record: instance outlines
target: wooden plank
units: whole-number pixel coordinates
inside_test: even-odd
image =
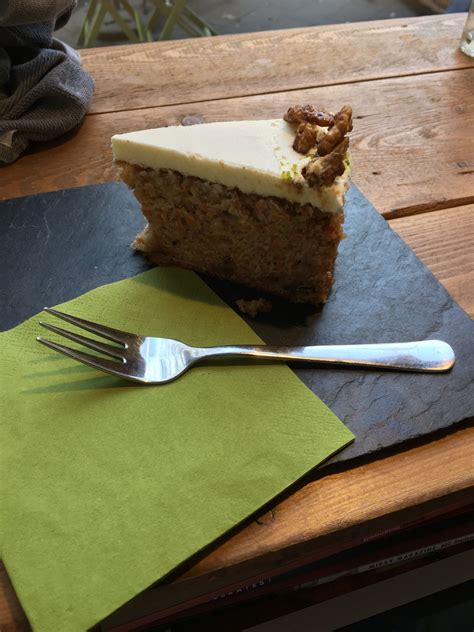
[[[25,157],[12,166],[0,170],[0,195],[5,198],[113,179],[108,146],[111,133],[172,123],[191,113],[203,114],[206,120],[279,116],[290,100],[316,101],[334,109],[343,101],[353,102],[359,117],[354,135],[355,180],[387,216],[469,203],[472,193],[472,150],[467,142],[472,136],[472,109],[467,88],[473,77],[464,69],[473,63],[456,51],[464,16],[445,16],[419,19],[238,36],[137,47],[117,47],[112,50],[82,51],[86,66],[92,69],[99,86],[92,111],[103,112],[188,101],[200,103],[164,108],[151,108],[112,115],[89,115],[82,129],[64,143]],[[385,526],[382,517],[400,526],[429,502],[438,502],[438,512],[461,490],[472,490],[473,429],[464,429],[437,441],[352,470],[313,481],[294,496],[280,504],[270,516],[250,526],[196,565],[187,575],[187,582],[220,576],[223,570],[249,567],[246,572],[264,570],[281,553],[282,557],[319,548],[332,537],[332,546],[343,546],[343,535],[354,527],[364,531],[368,539]],[[460,222],[434,228],[434,247],[430,247],[431,224],[421,225],[435,214],[395,220],[392,224],[432,266],[439,278],[455,279],[455,268],[450,268],[453,250],[443,250],[439,237],[447,231],[453,248],[463,242],[466,206],[453,210]],[[0,584],[0,628],[17,631],[13,593]],[[324,89],[243,99],[230,97],[326,85]],[[369,81],[385,77],[451,70],[458,70],[395,80]],[[314,72],[308,72],[308,59],[317,59],[322,48],[326,56]],[[459,292],[468,278],[464,257],[461,276],[456,282]],[[471,301],[463,295],[459,300],[470,311]],[[460,249],[468,258],[471,252],[464,243]],[[205,99],[225,99],[221,101],[200,102]]]
[[[457,50],[466,15],[449,15],[294,29],[137,45],[118,46],[81,51],[84,66],[92,73],[97,83],[96,92],[90,112],[100,113],[250,95],[328,85],[379,78],[468,67],[473,63]]]
[[[8,576],[2,562],[0,560],[0,628],[1,632],[30,632],[31,629]]]
[[[272,509],[271,519],[254,522],[226,542],[186,573],[186,577],[196,576],[264,555],[283,550],[290,546],[312,541],[329,534],[346,529],[354,525],[366,524],[381,516],[391,514],[461,490],[473,489],[474,485],[474,427],[460,430],[440,439],[355,468],[320,478],[308,484]]]
[[[354,180],[379,210],[388,218],[443,206],[457,206],[474,201],[474,103],[470,86],[474,85],[474,68],[455,71],[305,90],[195,104],[155,108],[108,114],[88,116],[80,131],[64,142],[43,150],[39,159],[37,152],[25,156],[16,163],[0,171],[0,199],[112,180],[114,176],[110,146],[110,135],[133,130],[180,123],[186,115],[197,114],[207,121],[280,117],[291,103],[315,103],[335,110],[346,101],[354,106],[355,125],[351,144],[354,162]]]
[[[451,490],[468,488],[472,483],[472,462],[473,430],[466,430],[442,440],[382,461],[316,481],[287,501],[278,510],[277,524],[294,525],[294,532],[285,526],[281,534],[273,525],[276,513],[268,520],[252,525],[193,569],[188,578],[214,572],[216,568],[233,568],[222,580],[226,582],[234,581],[237,565],[241,573],[264,572],[275,559],[266,557],[272,551],[278,551],[281,544],[278,538],[287,538],[283,551],[297,545],[300,537],[311,546],[321,546],[320,537],[341,532],[345,529],[414,506],[434,497],[448,497]],[[473,240],[469,238],[473,220],[474,204],[448,210],[392,220],[391,224],[448,287],[468,312],[473,313],[472,293],[466,293],[472,274]],[[251,558],[251,547],[262,547],[267,534],[271,535],[260,556],[262,565],[246,566],[246,560]],[[396,475],[398,481],[404,483],[393,490],[390,483]],[[432,477],[431,472],[443,472],[443,481]],[[292,503],[295,496],[297,500],[293,514]],[[193,590],[199,590],[199,583],[193,583]],[[372,527],[366,524],[368,538]],[[447,284],[455,280],[454,290]],[[324,512],[317,511],[317,506],[324,507]],[[446,477],[444,468],[449,464]],[[169,598],[177,595],[173,590]],[[189,585],[184,592],[189,595]],[[377,523],[376,530],[383,528]],[[96,120],[103,117],[90,117]]]
[[[467,428],[438,440],[362,466],[314,480],[227,540],[174,581],[156,588],[152,594],[145,594],[110,619],[110,623],[124,622],[135,613],[154,612],[157,606],[170,615],[178,609],[180,603],[190,602],[196,605],[213,591],[216,595],[300,566],[313,559],[320,559],[368,541],[394,533],[412,524],[442,516],[449,504],[453,507],[469,509],[474,501],[474,428]]]
[[[225,589],[237,582],[271,573],[273,569],[293,566],[312,557],[319,559],[352,546],[355,541],[365,542],[397,531],[418,520],[442,515],[447,505],[466,506],[474,500],[474,470],[472,466],[474,455],[474,427],[462,429],[438,440],[352,469],[325,476],[321,475],[227,540],[193,566],[173,584],[165,585],[155,592],[160,604],[170,608],[182,599],[195,599],[211,590]],[[0,565],[0,628],[12,632],[23,632],[21,613],[16,596],[12,590],[4,568]]]
[[[389,221],[391,226],[408,244],[470,316],[474,318],[474,204],[466,206],[398,219]]]

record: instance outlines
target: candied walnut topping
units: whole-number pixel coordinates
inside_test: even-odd
[[[313,125],[309,123],[300,123],[297,128],[295,139],[293,145],[293,149],[298,152],[302,154],[306,154],[316,145],[317,141],[318,132],[318,128]]]
[[[304,106],[295,106],[288,109],[284,116],[285,120],[290,123],[298,124],[293,149],[302,154],[312,153],[312,157],[310,161],[302,171],[303,176],[311,187],[320,187],[332,185],[336,178],[344,173],[345,167],[345,155],[348,149],[349,139],[345,135],[352,130],[352,108],[346,104],[335,115],[319,110],[310,105]],[[327,131],[321,130],[325,127]]]
[[[330,186],[336,178],[344,173],[345,167],[344,158],[349,145],[349,138],[344,138],[330,153],[324,156],[313,158],[302,171],[303,177],[307,180],[309,185],[313,187]]]
[[[323,137],[318,144],[318,153],[320,156],[324,156],[328,154],[337,146],[338,146],[348,132],[352,131],[352,108],[346,105],[342,107],[340,111],[334,116],[334,124]]]
[[[284,116],[284,120],[290,123],[309,123],[324,127],[331,127],[334,123],[334,116],[328,112],[319,110],[310,105],[304,106],[293,106],[288,109]]]

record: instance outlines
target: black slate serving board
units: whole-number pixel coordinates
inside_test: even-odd
[[[336,282],[329,301],[323,308],[291,307],[281,302],[272,313],[256,320],[246,319],[252,328],[269,344],[293,345],[407,341],[438,338],[450,343],[456,352],[457,361],[453,370],[446,374],[418,374],[334,368],[294,367],[296,374],[315,393],[349,426],[357,440],[331,460],[341,461],[372,452],[452,425],[474,415],[474,323],[357,189],[352,186],[347,199],[345,230],[347,238],[342,242],[336,268]],[[145,224],[135,200],[124,184],[113,183],[27,197],[0,202],[0,329],[7,330],[38,312],[44,306],[63,302],[100,285],[134,275],[150,267],[145,260],[129,248],[130,241]],[[232,306],[235,299],[252,296],[252,292],[231,284],[208,280],[214,289]]]

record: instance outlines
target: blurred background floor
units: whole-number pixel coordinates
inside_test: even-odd
[[[411,17],[443,12],[449,0],[265,0],[189,0],[188,6],[220,34],[244,33],[266,30],[383,19]],[[68,24],[57,32],[57,37],[75,47],[80,31],[90,0],[79,0],[77,7]],[[96,45],[123,44],[129,42],[111,18],[106,18]],[[131,0],[130,4],[139,10],[145,20],[150,15],[151,3],[147,0]],[[189,37],[184,31],[177,27],[172,34],[173,39]],[[164,23],[160,21],[156,28],[156,36]]]

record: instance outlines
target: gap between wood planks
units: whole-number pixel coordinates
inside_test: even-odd
[[[243,95],[236,94],[213,98],[212,99],[206,98],[189,101],[175,102],[154,106],[146,105],[139,107],[134,107],[123,109],[105,110],[98,112],[93,112],[87,113],[87,117],[100,116],[106,114],[116,114],[124,112],[134,112],[154,108],[161,108],[190,106],[211,101],[216,102],[223,102],[238,98],[249,98],[268,95],[289,94],[303,90],[309,90],[329,87],[368,83],[393,79],[401,79],[411,77],[447,73],[469,70],[469,67],[460,67],[456,68],[451,68],[422,71],[373,77],[367,77],[360,79],[353,79],[337,82],[330,82],[312,85],[304,85],[282,90],[272,90],[250,93]]]
[[[474,195],[461,198],[455,198],[448,200],[441,200],[438,202],[433,203],[421,204],[393,209],[392,211],[388,211],[383,214],[384,220],[392,220],[419,214],[465,206],[469,205],[474,203]]]

